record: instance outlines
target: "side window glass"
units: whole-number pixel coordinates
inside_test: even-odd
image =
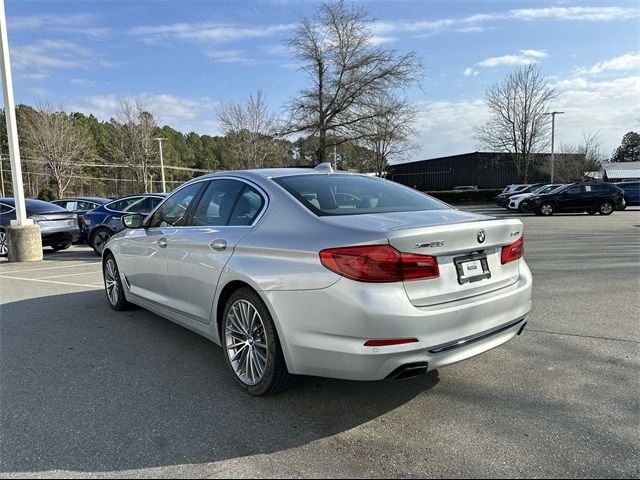
[[[588,185],[586,185],[585,187],[584,185],[585,192],[590,193],[594,191],[594,188],[592,186]]]
[[[149,224],[149,227],[171,227],[184,226],[187,214],[190,206],[202,186],[201,182],[182,188],[167,198],[167,199],[155,213]],[[160,199],[153,198],[159,202]]]
[[[228,224],[231,225],[241,226],[252,225],[264,206],[264,200],[257,190],[246,184],[235,206]]]
[[[60,206],[65,208],[67,211],[72,212],[76,210],[77,208],[78,203],[76,202],[68,202],[67,201],[66,206],[60,205]]]
[[[110,210],[117,211],[128,211],[128,208],[132,205],[139,202],[143,198],[139,197],[132,197],[113,202],[107,205]]]
[[[227,225],[232,212],[236,206],[245,184],[234,180],[223,179],[210,181],[192,216],[191,225],[196,226],[222,226]]]
[[[147,211],[150,212],[154,210],[162,201],[162,198],[154,197],[149,197],[147,200]]]
[[[147,211],[146,208],[146,198],[142,197],[143,198],[138,198],[136,201],[132,202],[123,209],[124,212],[131,213],[142,213]]]
[[[581,187],[579,186],[573,186],[568,189],[567,192],[570,195],[576,195],[580,194],[581,190]]]

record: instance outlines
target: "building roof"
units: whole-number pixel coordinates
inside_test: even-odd
[[[618,163],[608,163],[603,165],[602,167],[608,179],[613,180],[632,178],[640,178],[640,162],[620,162]]]

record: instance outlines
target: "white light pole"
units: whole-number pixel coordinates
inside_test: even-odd
[[[554,181],[554,177],[555,155],[554,151],[555,133],[555,116],[558,115],[563,114],[566,112],[553,111],[555,112],[549,112],[544,114],[544,116],[551,115],[552,119],[552,127],[551,150],[551,163],[550,182],[553,183]]]
[[[2,78],[9,153],[16,213],[16,219],[11,221],[11,225],[1,232],[4,239],[4,248],[10,262],[17,262],[38,261],[43,259],[42,242],[40,228],[33,220],[27,218],[21,167],[12,79],[5,8],[4,0],[0,0],[0,71]]]
[[[158,141],[159,147],[160,160],[161,170],[162,192],[166,194],[166,189],[165,176],[164,167],[163,156],[162,141],[166,140],[166,138],[160,137],[153,139],[157,141]]]
[[[32,220],[27,219],[24,198],[24,193],[18,138],[12,79],[9,54],[8,38],[4,0],[0,0],[0,20],[1,68],[4,97],[5,113],[7,129],[9,151],[16,211],[17,219],[11,222],[19,226],[33,224]]]

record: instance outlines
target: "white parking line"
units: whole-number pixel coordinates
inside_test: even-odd
[[[103,262],[90,262],[88,263],[77,264],[71,265],[66,265],[51,267],[45,267],[29,269],[2,271],[0,268],[0,276],[2,275],[14,273],[22,273],[34,271],[50,270],[55,269],[65,268],[80,267],[99,264]]]
[[[65,282],[50,280],[38,279],[18,277],[6,276],[0,276],[0,279],[18,280],[34,282],[41,283],[45,283],[77,287],[101,289],[105,287],[103,285],[87,284],[80,284]]]
[[[85,275],[92,274],[102,273],[101,269],[98,271],[83,272],[77,273],[60,275],[56,275],[43,277],[40,277],[40,279],[47,279],[64,277],[75,276]]]

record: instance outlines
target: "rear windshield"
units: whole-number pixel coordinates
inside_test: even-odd
[[[62,212],[66,212],[65,209],[57,205],[44,201],[27,199],[25,203],[28,215],[35,214],[49,213]]]
[[[314,213],[320,216],[351,215],[360,214],[447,209],[451,207],[444,203],[417,191],[393,182],[364,176],[331,174],[329,175],[311,174],[275,178],[274,181],[284,188],[306,207]]]

